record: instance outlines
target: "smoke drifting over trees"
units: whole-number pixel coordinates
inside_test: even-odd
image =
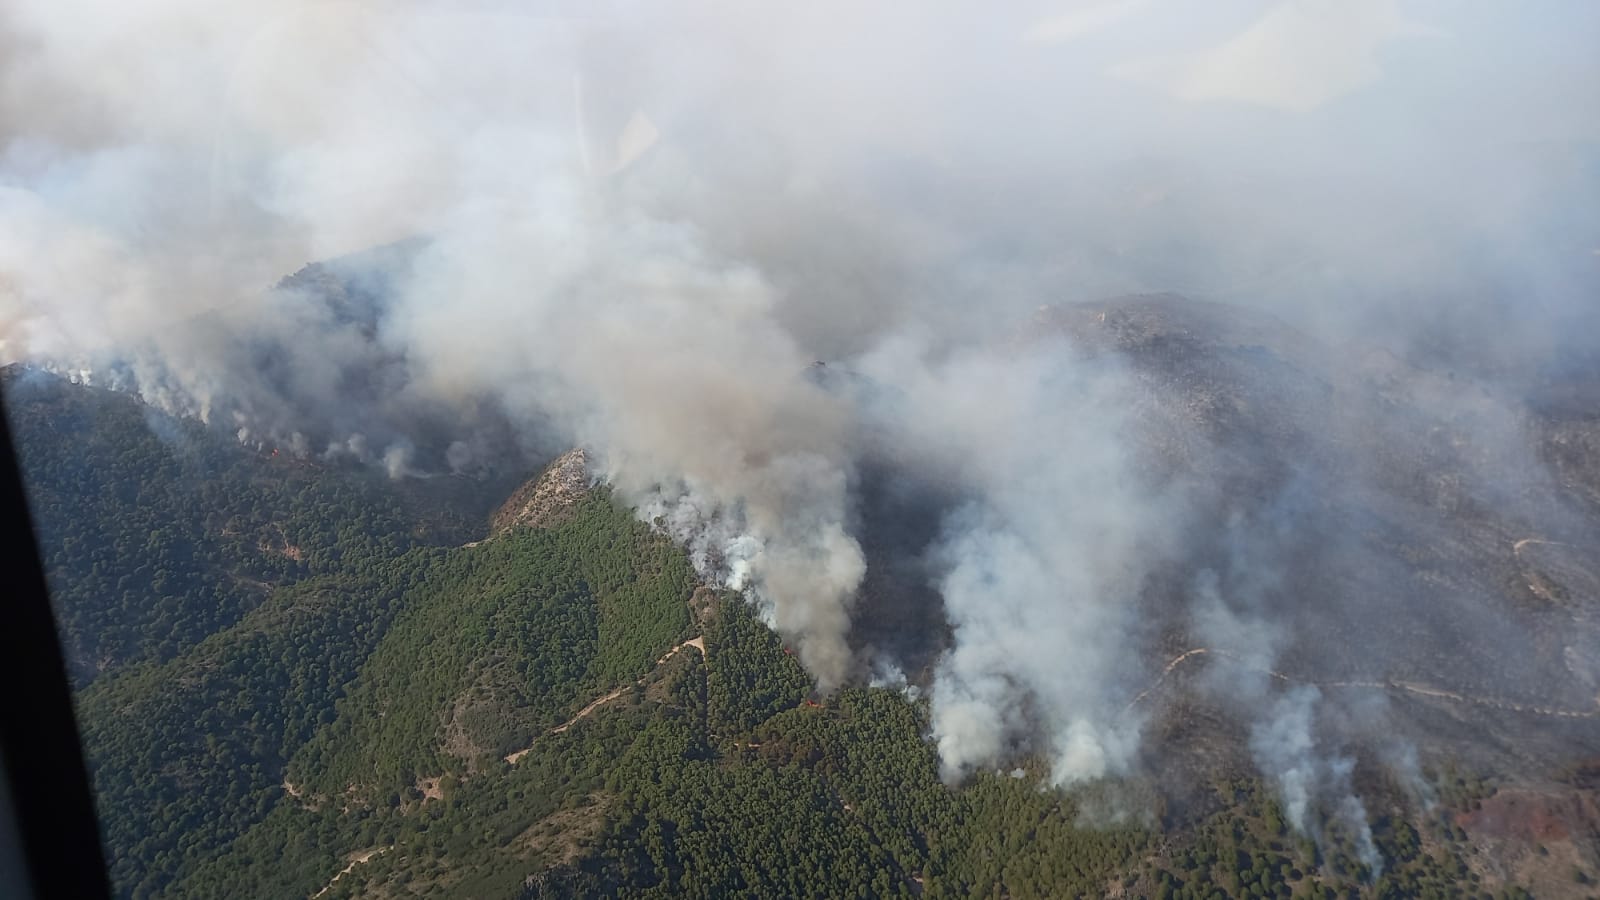
[[[108,381],[298,454],[371,460],[400,477],[508,464],[504,456],[583,444],[620,494],[687,543],[704,571],[748,591],[826,691],[875,669],[930,667],[934,734],[949,778],[1039,751],[1062,783],[1138,769],[1149,705],[1129,706],[1174,652],[1202,643],[1230,649],[1199,685],[1251,721],[1249,748],[1292,805],[1349,792],[1349,750],[1381,729],[1316,722],[1341,699],[1311,681],[1424,679],[1398,631],[1343,671],[1315,635],[1353,641],[1348,624],[1388,616],[1425,629],[1444,606],[1402,605],[1396,548],[1416,522],[1445,535],[1450,516],[1499,509],[1461,547],[1514,532],[1594,548],[1593,510],[1571,509],[1522,433],[1523,403],[1555,374],[1594,376],[1599,270],[1600,11],[1587,6],[1383,2],[1071,3],[989,14],[950,4],[811,4],[783,11],[728,5],[323,4],[22,0],[0,15],[0,352]],[[898,654],[872,579],[878,570],[917,574],[905,628],[949,627],[936,660]],[[1547,652],[1539,623],[1476,607],[1439,626],[1463,640],[1494,632],[1518,653]],[[1130,312],[1116,305],[1039,313],[1039,307],[1169,290],[1253,311],[1168,300]],[[1439,596],[1472,595],[1495,577],[1471,569],[1440,574]],[[1593,682],[1592,611],[1564,649]],[[1537,694],[1550,674],[1530,661],[1501,686]],[[1289,653],[1311,673],[1287,691],[1267,676]],[[1561,702],[1586,711],[1599,685],[1571,683]],[[928,521],[893,521],[882,509],[914,510]]]

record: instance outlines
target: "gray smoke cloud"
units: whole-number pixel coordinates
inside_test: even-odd
[[[1137,742],[1137,723],[1116,715],[1120,702],[1105,686],[1127,682],[1137,666],[1120,644],[1102,638],[1130,632],[1142,572],[1176,537],[1159,517],[1174,503],[1146,489],[1135,476],[1130,399],[1137,395],[1129,375],[1111,361],[1086,361],[1064,342],[1050,341],[1000,357],[987,349],[933,357],[926,349],[905,341],[885,346],[862,362],[862,371],[877,382],[895,385],[898,403],[865,413],[891,431],[900,467],[932,473],[964,499],[945,518],[943,533],[931,551],[955,641],[933,672],[932,723],[947,776],[956,777],[976,767],[997,765],[1035,730],[1042,729],[1057,783],[1126,772]]]
[[[1038,306],[1165,289],[1273,313],[1353,369],[1379,357],[1339,358],[1354,341],[1442,371],[1401,399],[1441,410],[1437,446],[1461,436],[1493,451],[1454,456],[1480,488],[1518,471],[1517,498],[1549,487],[1541,464],[1507,437],[1521,427],[1506,398],[1467,396],[1494,377],[1526,387],[1555,367],[1593,365],[1599,281],[1600,8],[1553,2],[1538,12],[1486,3],[1292,0],[1183,4],[1125,0],[1030,4],[1001,13],[942,3],[753,10],[729,5],[346,3],[20,1],[0,10],[0,353],[108,383],[294,453],[373,462],[397,477],[495,465],[496,454],[581,443],[618,494],[685,543],[703,573],[747,592],[798,651],[823,690],[902,667],[931,692],[933,732],[948,778],[1040,751],[1060,785],[1136,769],[1149,707],[1128,702],[1158,678],[1175,629],[1249,663],[1207,670],[1201,689],[1225,697],[1261,680],[1319,619],[1284,612],[1299,586],[1290,557],[1314,541],[1291,523],[1324,515],[1347,477],[1362,497],[1417,487],[1383,482],[1383,453],[1357,443],[1374,421],[1318,409],[1330,437],[1306,479],[1222,484],[1207,471],[1266,472],[1205,422],[1272,407],[1273,383],[1246,399],[1171,393],[1156,376],[1083,339],[1108,319],[1063,329]],[[886,470],[929,497],[911,555],[951,641],[929,670],[855,639],[872,567],[870,489]],[[1250,751],[1292,808],[1353,803],[1346,757],[1313,740],[1319,693],[1252,688]],[[1227,524],[1209,517],[1259,488],[1267,514]],[[1479,635],[1507,624],[1489,617],[1451,626]],[[1149,597],[1180,595],[1174,626]],[[1340,611],[1367,618],[1353,587]],[[1412,420],[1379,423],[1411,441]]]
[[[1275,700],[1264,717],[1252,727],[1248,745],[1261,770],[1275,781],[1288,821],[1298,830],[1321,837],[1321,829],[1313,817],[1314,805],[1330,797],[1337,798],[1329,813],[1351,833],[1358,857],[1373,879],[1382,873],[1381,859],[1374,844],[1365,806],[1351,790],[1351,776],[1355,760],[1351,757],[1320,751],[1314,730],[1315,708],[1322,695],[1314,686],[1298,686]]]

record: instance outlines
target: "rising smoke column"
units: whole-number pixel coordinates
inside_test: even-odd
[[[1054,343],[1023,350],[995,342],[1038,305],[1129,290],[1186,289],[1272,309],[1309,327],[1419,337],[1486,273],[1533,289],[1459,319],[1468,338],[1527,357],[1590,332],[1594,203],[1574,212],[1526,141],[1592,159],[1596,13],[1585,7],[1546,17],[1417,3],[1042,4],[1018,14],[822,4],[773,15],[698,4],[682,13],[564,7],[532,16],[507,3],[456,11],[441,4],[113,3],[100,0],[23,0],[0,9],[0,334],[4,357],[55,362],[294,450],[419,471],[420,424],[454,426],[450,466],[472,463],[476,417],[504,413],[530,444],[584,443],[622,496],[690,544],[704,570],[751,592],[827,689],[859,670],[846,632],[865,561],[852,527],[861,428],[899,437],[902,464],[959,497],[929,558],[956,640],[933,676],[934,735],[950,778],[999,761],[1019,744],[1050,754],[1058,782],[1126,770],[1138,731],[1118,710],[1150,674],[1139,670],[1130,602],[1153,565],[1170,557],[1186,504],[1143,481],[1130,425],[1142,411],[1128,374]],[[304,264],[423,235],[407,262],[375,262],[394,282],[372,323],[345,321],[312,290],[268,288]],[[817,358],[848,362],[906,399],[900,410],[863,407],[803,377]],[[372,388],[356,409],[350,383]]]
[[[932,688],[933,729],[946,777],[954,779],[978,767],[998,765],[1021,746],[1048,754],[1057,784],[1128,772],[1137,745],[1139,722],[1121,713],[1142,664],[1128,651],[1142,575],[1169,551],[1179,505],[1139,477],[1132,432],[1140,398],[1137,386],[1113,359],[1087,360],[1060,340],[1010,346],[935,358],[909,343],[888,345],[863,362],[865,371],[895,387],[901,400],[886,413],[908,449],[906,464],[926,469],[970,499],[947,516],[934,556],[938,587],[954,630],[953,645],[936,668]]]
[[[808,360],[772,317],[780,298],[755,269],[710,256],[693,228],[642,217],[605,215],[597,201],[558,180],[531,188],[538,217],[526,215],[527,202],[465,211],[417,261],[418,276],[391,319],[388,338],[407,347],[427,383],[471,395],[492,389],[515,416],[554,412],[576,442],[595,450],[598,469],[626,500],[697,548],[704,570],[752,593],[781,631],[797,641],[802,658],[826,691],[842,682],[852,662],[845,640],[849,605],[865,567],[858,544],[846,531],[850,470],[845,407],[803,377]],[[435,301],[446,292],[458,298],[447,307]]]

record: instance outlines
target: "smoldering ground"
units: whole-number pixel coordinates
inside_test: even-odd
[[[950,778],[1037,752],[1060,784],[1149,766],[1149,726],[1175,685],[1232,705],[1265,772],[1332,810],[1347,799],[1341,761],[1368,740],[1334,714],[1351,690],[1517,716],[1511,706],[1593,712],[1594,597],[1537,606],[1512,546],[1524,537],[1595,548],[1582,466],[1552,472],[1528,394],[1589,369],[1597,323],[1596,10],[1557,4],[1541,16],[1486,3],[1055,3],[1001,14],[938,4],[762,10],[699,3],[670,8],[399,4],[11,3],[1,15],[0,310],[5,353],[117,384],[292,452],[382,461],[398,476],[522,463],[560,444],[584,444],[619,494],[682,539],[710,575],[742,588],[795,644],[824,691],[883,667],[906,669],[930,689],[933,735]],[[1551,724],[1552,751],[1594,745],[1589,718]],[[1224,305],[1161,297],[1074,306],[1108,296],[1171,289]]]

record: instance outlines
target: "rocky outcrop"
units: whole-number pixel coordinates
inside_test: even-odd
[[[499,534],[518,526],[538,528],[551,527],[563,521],[571,508],[587,494],[592,485],[586,452],[579,447],[558,456],[538,477],[523,484],[491,517],[491,533]]]

